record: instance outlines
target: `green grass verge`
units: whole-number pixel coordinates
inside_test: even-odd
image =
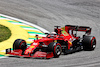
[[[9,39],[10,35],[11,37],[11,32],[8,27],[6,27],[2,25],[0,25],[0,42],[4,41],[5,40]]]

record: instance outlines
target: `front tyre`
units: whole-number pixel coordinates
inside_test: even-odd
[[[61,46],[59,43],[53,42],[48,45],[48,50],[53,52],[55,58],[58,58],[61,54],[62,51]]]
[[[27,47],[26,41],[22,39],[18,39],[14,41],[16,42],[13,43],[13,50],[20,49],[24,51]]]
[[[83,49],[86,50],[90,50],[91,51],[95,49],[96,47],[96,38],[93,36],[84,36],[83,41]]]

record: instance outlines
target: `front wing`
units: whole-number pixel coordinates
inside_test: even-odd
[[[33,54],[24,55],[22,54],[22,50],[20,49],[15,50],[11,50],[11,47],[10,49],[6,49],[6,54],[10,54],[10,56],[14,56],[27,58],[44,58],[48,59],[54,57],[54,56],[53,52],[46,52],[38,51]]]

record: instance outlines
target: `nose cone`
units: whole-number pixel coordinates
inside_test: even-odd
[[[28,49],[26,50],[25,50],[24,54],[27,55],[31,53],[31,51],[32,50]]]
[[[25,50],[24,54],[26,55],[27,54],[31,54],[39,45],[40,44],[35,42],[33,43]]]

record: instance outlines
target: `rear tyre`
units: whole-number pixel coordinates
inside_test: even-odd
[[[13,50],[20,49],[24,51],[27,47],[26,41],[22,39],[18,39],[14,41],[16,42],[13,43]]]
[[[59,43],[53,42],[48,45],[48,50],[52,52],[53,52],[55,58],[58,58],[61,54],[62,51],[61,46]]]
[[[93,36],[84,36],[83,41],[82,45],[83,43],[83,49],[86,50],[92,51],[93,50],[96,48],[96,38]]]

